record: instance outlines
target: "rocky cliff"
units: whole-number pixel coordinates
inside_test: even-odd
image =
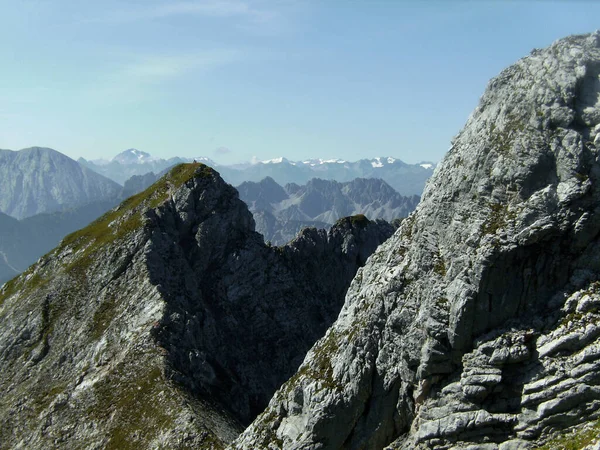
[[[66,237],[58,247],[0,290],[0,448],[223,448],[266,406],[274,391],[296,371],[307,351],[335,320],[352,277],[376,247],[394,232],[390,225],[372,222],[361,216],[342,220],[328,232],[308,229],[286,247],[268,247],[254,230],[253,218],[234,188],[224,183],[216,172],[201,164],[179,165],[151,187],[126,201],[85,228]]]
[[[340,317],[309,353],[295,375],[277,392],[264,413],[233,443],[232,448],[344,449],[513,449],[538,448],[584,448],[600,433],[600,248],[600,32],[566,38],[517,62],[491,81],[479,104],[426,187],[421,204],[357,274],[350,287]]]

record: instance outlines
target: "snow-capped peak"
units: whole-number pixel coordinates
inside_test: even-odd
[[[278,157],[273,159],[261,161],[262,164],[280,164],[284,162],[289,162],[286,158],[282,157]]]
[[[431,169],[435,166],[431,163],[423,163],[419,164],[420,166],[421,167],[425,169]]]
[[[371,162],[372,167],[375,168],[380,168],[384,166],[382,162],[381,161],[381,157],[375,157]]]
[[[111,161],[115,161],[124,164],[142,164],[150,161],[154,159],[150,154],[137,149],[132,148],[122,152],[114,157]]]
[[[348,161],[341,159],[336,159],[338,158],[324,160],[324,159],[319,158],[317,159],[310,159],[302,161],[302,164],[306,165],[310,165],[312,167],[319,165],[330,164],[344,164]]]

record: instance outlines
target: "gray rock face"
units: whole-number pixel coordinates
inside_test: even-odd
[[[292,239],[305,226],[326,227],[333,225],[339,218],[353,215],[362,214],[372,219],[381,219],[389,221],[405,217],[414,210],[419,201],[419,197],[415,195],[406,197],[399,194],[384,181],[380,179],[366,179],[358,178],[346,183],[341,183],[330,180],[313,179],[303,186],[292,183],[287,184],[283,188],[271,178],[267,177],[258,183],[250,182],[242,183],[238,188],[242,200],[247,203],[255,218],[257,231],[275,245],[281,245]]]
[[[575,426],[572,441],[592,446],[600,431],[595,421],[600,415],[600,320],[598,279],[600,274],[600,32],[566,38],[517,62],[491,81],[477,108],[428,183],[417,211],[403,222],[399,230],[374,253],[352,282],[339,318],[308,354],[296,374],[275,394],[268,407],[235,442],[231,448],[344,449],[427,449],[514,449],[531,448],[547,443],[549,448],[558,448],[557,436]]]
[[[48,148],[34,147],[18,151],[0,150],[0,204],[0,211],[13,217],[20,219],[42,213],[48,213],[81,206],[97,201],[105,201],[117,198],[122,188],[118,184],[92,171],[81,166],[75,161],[60,153]]]
[[[335,320],[352,277],[377,246],[394,232],[390,225],[348,218],[327,232],[308,229],[286,247],[268,247],[253,229],[253,218],[233,187],[226,185],[216,172],[201,164],[178,166],[146,191],[131,198],[84,229],[67,236],[57,248],[17,278],[4,285],[0,297],[0,448],[224,448],[265,406],[275,390],[297,369],[305,353]]]

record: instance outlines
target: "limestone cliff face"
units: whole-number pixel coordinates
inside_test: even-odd
[[[59,247],[0,290],[0,448],[223,448],[265,407],[273,392],[296,370],[306,352],[335,319],[351,279],[379,243],[392,234],[393,227],[356,218],[340,222],[328,233],[309,229],[284,248],[267,247],[255,231],[252,216],[235,191],[211,169],[199,164],[179,165],[146,191],[131,198],[89,226],[65,238]]]
[[[544,50],[536,50],[491,81],[478,106],[427,185],[419,208],[355,275],[338,320],[308,354],[299,370],[275,395],[266,411],[241,435],[232,448],[276,448],[297,449],[463,448],[504,449],[531,448],[545,444],[550,448],[560,448],[556,436],[575,426],[579,445],[590,443],[599,430],[595,421],[600,415],[600,159],[600,32],[589,35],[569,37]]]

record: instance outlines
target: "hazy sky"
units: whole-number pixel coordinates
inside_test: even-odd
[[[439,161],[479,100],[490,77],[529,52],[568,34],[590,32],[600,26],[600,2],[500,1],[255,0],[123,1],[0,0],[0,148],[17,149],[32,146],[50,146],[72,157],[109,158],[131,146],[158,156],[208,156],[221,163],[283,156],[295,160],[313,157],[355,159],[384,155],[415,163],[424,160]]]

